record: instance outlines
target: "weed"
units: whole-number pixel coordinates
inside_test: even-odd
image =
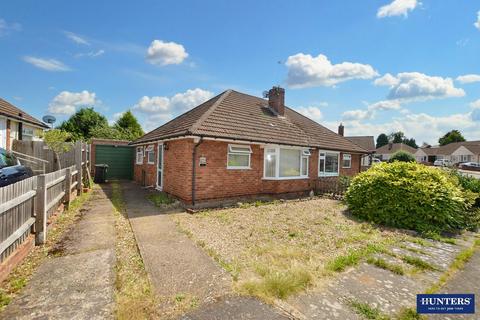
[[[376,266],[376,267],[391,271],[392,272],[399,275],[403,275],[406,273],[405,272],[401,265],[390,263],[385,260],[381,258],[377,258],[371,257],[367,259],[368,263]]]
[[[396,317],[395,319],[398,320],[421,320],[428,319],[424,316],[420,315],[412,308],[403,308]]]
[[[353,300],[349,300],[349,305],[354,309],[356,313],[362,316],[366,319],[377,320],[389,320],[390,318],[382,313],[378,308],[374,308],[369,305],[369,304]]]
[[[175,296],[175,301],[179,303],[183,301],[184,299],[185,301],[185,295],[183,294],[178,294],[176,295]]]
[[[174,202],[174,199],[173,199],[165,193],[163,192],[158,192],[147,195],[147,199],[150,201],[156,206],[158,207],[165,204],[170,204]]]
[[[426,270],[436,271],[439,269],[428,262],[421,259],[420,258],[411,256],[404,255],[400,257],[404,262],[409,264],[423,271]]]

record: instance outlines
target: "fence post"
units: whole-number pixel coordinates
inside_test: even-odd
[[[81,141],[77,141],[75,145],[75,159],[77,174],[77,182],[78,180],[77,187],[77,195],[81,195],[82,191],[82,164],[82,143]]]
[[[67,167],[65,173],[65,203],[67,210],[70,206],[71,198],[71,193],[72,177],[72,173],[71,175],[72,169],[69,167]]]
[[[37,176],[36,202],[35,206],[36,210],[35,231],[35,244],[44,244],[46,240],[47,234],[47,212],[46,208],[47,204],[47,195],[46,178],[45,174]]]

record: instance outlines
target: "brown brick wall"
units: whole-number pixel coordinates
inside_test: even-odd
[[[263,167],[264,149],[257,145],[250,145],[252,149],[251,162],[251,169],[232,170],[227,168],[227,154],[228,142],[205,140],[197,148],[196,167],[196,200],[201,201],[226,198],[259,195],[267,195],[289,193],[306,193],[315,188],[315,184],[318,179],[318,150],[313,150],[309,160],[309,178],[289,180],[263,180]],[[192,154],[194,146],[193,139],[180,139],[166,142],[168,149],[164,153],[164,191],[174,195],[187,202],[191,201]],[[150,186],[156,186],[156,159],[154,165],[148,165],[146,157],[144,157],[144,163],[140,165],[135,165],[134,180],[141,183],[142,179],[142,169],[146,172],[146,184]],[[352,166],[348,169],[340,167],[340,175],[354,175],[360,171],[360,155],[352,154]],[[199,157],[206,157],[207,166],[199,166]],[[158,146],[155,143],[155,154]]]

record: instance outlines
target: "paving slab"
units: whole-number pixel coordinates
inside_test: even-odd
[[[96,188],[92,196],[83,208],[81,218],[67,231],[59,242],[51,251],[51,257],[42,264],[34,273],[27,285],[0,315],[0,319],[113,319],[114,315],[115,251],[114,246],[115,236],[113,208],[104,191]]]

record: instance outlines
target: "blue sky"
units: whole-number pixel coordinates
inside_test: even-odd
[[[39,118],[46,114],[55,114],[60,121],[80,107],[92,105],[112,122],[123,110],[132,109],[146,130],[150,130],[216,94],[229,88],[259,96],[273,85],[285,86],[287,104],[332,129],[344,121],[347,135],[375,135],[402,129],[407,136],[434,144],[440,135],[451,129],[460,129],[468,139],[480,139],[480,2],[467,0],[299,1],[130,1],[32,1],[1,1],[0,9],[0,96]]]

